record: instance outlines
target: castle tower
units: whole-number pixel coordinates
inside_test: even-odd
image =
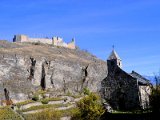
[[[75,37],[74,39],[73,37],[71,42],[75,44]]]
[[[116,65],[121,68],[122,68],[122,61],[116,52],[113,46],[113,49],[109,57],[108,58],[107,62],[108,62],[112,65],[110,66],[115,66]]]
[[[24,35],[14,35],[13,42],[27,42],[28,40],[28,36]]]
[[[68,42],[68,48],[72,49],[76,49],[75,40],[75,38],[72,38],[72,40],[69,44]]]

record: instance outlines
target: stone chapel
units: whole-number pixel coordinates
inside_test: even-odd
[[[131,72],[133,73],[128,73],[123,70],[122,67],[122,61],[114,49],[113,49],[110,55],[107,60],[108,71],[108,75],[102,82],[102,88],[101,90],[102,96],[110,105],[113,109],[118,110],[129,110],[140,109],[145,109],[149,108],[149,98],[151,91],[151,84],[148,80],[138,73],[134,71]]]

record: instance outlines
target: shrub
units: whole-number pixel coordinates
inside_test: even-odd
[[[160,113],[160,87],[156,89],[153,88],[152,93],[150,97],[150,104],[153,112],[156,113]]]
[[[42,99],[41,102],[43,104],[48,104],[49,100],[48,102],[48,99]]]
[[[0,120],[22,120],[20,116],[14,112],[11,108],[7,107],[2,107],[4,108],[0,108]]]
[[[39,100],[39,96],[38,95],[34,95],[32,99],[32,100],[37,101]]]
[[[83,120],[98,120],[105,111],[103,108],[103,107],[100,102],[100,97],[97,95],[93,93],[90,93],[90,94],[81,100],[77,103],[77,106],[79,110],[79,112],[75,112],[78,114],[74,114],[76,115],[72,117],[75,119],[80,120],[82,119]]]
[[[84,88],[83,91],[83,92],[85,95],[89,95],[90,94],[90,90],[88,88]]]
[[[86,120],[82,118],[81,113],[79,109],[80,108],[76,108],[72,110],[71,113],[72,113],[71,116],[71,120]],[[90,120],[90,119],[89,118],[89,120]]]
[[[41,45],[43,43],[37,42],[31,44],[35,45]]]

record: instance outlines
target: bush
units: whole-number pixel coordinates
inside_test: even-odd
[[[160,113],[160,87],[156,89],[153,88],[152,93],[150,97],[150,104],[153,112],[156,113]]]
[[[35,45],[41,45],[43,43],[37,42],[31,44]]]
[[[0,120],[22,120],[20,116],[14,112],[11,108],[7,107],[3,107],[5,108],[0,108]]]
[[[77,103],[77,106],[79,110],[80,111],[76,113],[78,114],[74,114],[76,115],[72,117],[75,119],[80,120],[96,120],[100,119],[101,115],[106,111],[103,108],[102,104],[101,106],[100,98],[99,96],[93,93],[90,93],[90,94],[81,100]]]
[[[43,104],[48,104],[49,102],[49,100],[47,99],[42,99],[41,102]]]
[[[39,100],[39,96],[38,95],[34,95],[32,99],[34,101],[38,101]]]
[[[83,91],[83,92],[85,95],[89,95],[90,94],[90,90],[88,88],[84,88]]]

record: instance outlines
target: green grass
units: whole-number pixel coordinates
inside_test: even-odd
[[[26,112],[36,110],[42,109],[53,108],[63,107],[67,107],[71,104],[52,104],[54,105],[48,104],[44,104],[42,105],[36,106],[32,106],[32,107],[25,109],[17,111],[20,112]]]
[[[35,103],[36,101],[31,100],[27,100],[22,102],[16,103],[16,104],[18,108],[21,106],[26,105],[31,103]]]
[[[32,103],[39,102],[41,102],[42,99],[37,101],[31,100],[27,100],[22,102],[16,103],[17,107],[18,107]],[[65,98],[62,98],[59,97],[55,98],[45,98],[45,100],[52,101],[58,101],[65,100]]]
[[[140,114],[147,113],[151,113],[153,111],[145,110],[136,110],[132,111],[113,111],[112,114]]]
[[[62,98],[59,97],[55,98],[45,98],[46,100],[51,101],[58,101],[65,100],[65,98]]]
[[[41,90],[41,89],[39,90],[34,94],[38,95],[47,93],[47,91]]]
[[[72,94],[69,92],[63,95],[66,96],[72,97],[76,99],[77,98],[79,98],[85,96],[79,93],[80,94]]]
[[[62,117],[71,116],[71,117],[75,115],[76,114],[77,114],[78,109],[76,108],[69,108],[71,109],[63,110],[55,110],[53,109],[45,110],[41,112],[32,114],[27,114],[23,115],[26,120],[42,120],[40,119],[45,120],[52,120],[54,117],[54,120],[58,120]],[[49,117],[52,116],[52,118]]]
[[[45,110],[41,112],[32,114],[23,115],[23,116],[25,119],[26,120],[60,120],[61,114],[59,111],[52,109],[47,109],[49,110]]]
[[[78,98],[83,97],[83,95],[73,95],[70,97],[76,98],[74,99]]]
[[[45,98],[38,101],[42,102],[42,104],[47,104],[51,101],[58,101],[65,100],[67,98],[62,98],[59,97],[55,98]]]
[[[20,116],[14,112],[11,108],[7,107],[3,107],[5,108],[0,108],[0,120],[22,120]]]
[[[73,116],[76,114],[77,114],[78,110],[78,108],[69,108],[71,109],[64,110],[60,110],[61,116],[61,117],[70,116],[72,117]]]
[[[50,102],[46,99],[42,99],[41,102],[43,104],[48,104]]]

